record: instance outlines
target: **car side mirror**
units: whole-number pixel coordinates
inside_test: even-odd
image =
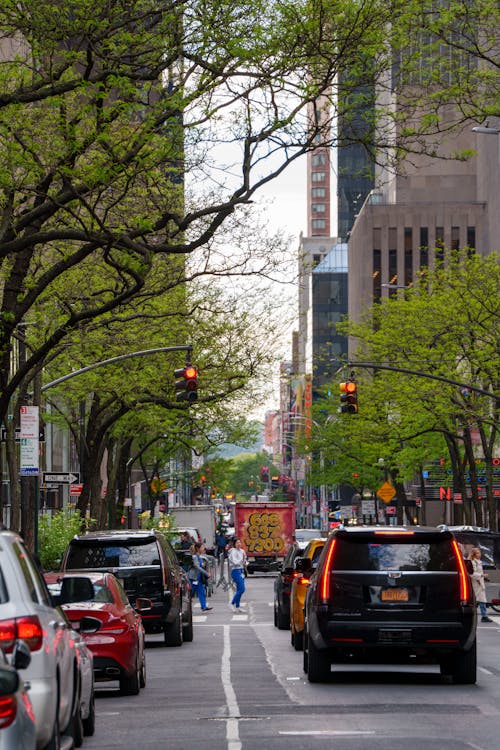
[[[136,611],[141,612],[145,612],[149,611],[153,608],[153,604],[151,600],[146,598],[137,598],[135,606]]]
[[[300,573],[307,574],[311,574],[313,570],[313,567],[311,559],[307,557],[298,557],[295,562],[295,570]]]
[[[80,621],[78,631],[83,634],[91,634],[96,632],[100,629],[102,624],[100,620],[96,618],[89,616],[84,616]]]
[[[29,648],[27,644],[22,640],[17,640],[14,646],[11,664],[17,669],[26,669],[29,665],[31,661],[31,653]]]

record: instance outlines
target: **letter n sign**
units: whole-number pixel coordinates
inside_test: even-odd
[[[451,488],[447,487],[440,487],[439,490],[439,496],[440,500],[451,500]]]

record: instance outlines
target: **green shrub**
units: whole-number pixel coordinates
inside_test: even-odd
[[[77,534],[81,532],[83,523],[79,511],[71,512],[64,510],[54,512],[52,516],[44,515],[40,518],[39,523],[38,535],[39,539],[39,557],[44,570],[48,571],[53,570],[58,570],[64,553],[70,540]]]

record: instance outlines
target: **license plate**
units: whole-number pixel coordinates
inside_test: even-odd
[[[404,588],[391,588],[387,589],[383,589],[381,592],[381,601],[403,602],[407,602],[409,598],[408,594],[408,590]]]

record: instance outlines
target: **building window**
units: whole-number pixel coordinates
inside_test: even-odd
[[[397,255],[397,228],[393,227],[388,229],[388,270],[389,274],[388,283],[395,286],[398,282]],[[389,290],[389,295],[392,296],[395,294],[396,290]]]
[[[326,197],[326,189],[322,187],[313,187],[311,191],[312,198],[322,198]]]
[[[315,229],[326,229],[326,223],[324,219],[313,219],[311,223],[312,223],[312,228]]]
[[[311,175],[312,182],[324,182],[325,180],[325,172],[323,171],[318,171],[316,172],[312,172],[312,177]]]
[[[476,234],[475,227],[467,227],[467,246],[469,255],[473,255],[475,250],[476,244]]]
[[[312,155],[312,166],[322,166],[326,164],[326,157],[325,153],[317,153]]]
[[[380,301],[381,295],[381,249],[373,249],[373,301]]]
[[[428,267],[428,227],[420,227],[420,268]]]
[[[444,260],[444,227],[437,226],[435,230],[435,264],[442,264]]]
[[[451,249],[454,251],[458,251],[460,248],[460,227],[456,226],[451,226]]]
[[[312,212],[315,213],[325,213],[326,211],[326,204],[322,203],[313,203],[312,206]]]
[[[407,286],[411,285],[413,278],[413,236],[411,227],[405,227],[404,232],[404,285]]]

